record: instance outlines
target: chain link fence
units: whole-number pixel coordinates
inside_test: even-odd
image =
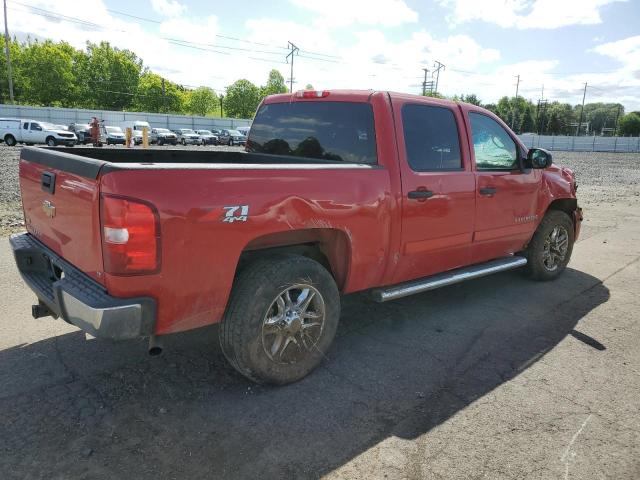
[[[153,127],[174,129],[189,128],[196,130],[203,129],[233,129],[239,127],[251,125],[251,120],[177,115],[139,112],[125,112],[98,110],[46,107],[22,106],[15,105],[0,104],[0,118],[16,118],[50,122],[54,124],[68,125],[72,123],[88,123],[94,116],[104,121],[104,124],[118,126],[121,122],[138,120],[148,122]]]
[[[549,150],[564,151],[587,152],[587,151],[602,152],[640,153],[640,137],[607,137],[595,136],[591,137],[581,136],[556,136],[528,134],[518,136],[528,148],[544,148]]]

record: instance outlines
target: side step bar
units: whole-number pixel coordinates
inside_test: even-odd
[[[509,256],[494,260],[488,262],[454,270],[397,285],[372,290],[373,300],[380,302],[384,302],[427,291],[500,272],[517,268],[526,265],[527,261],[526,257],[516,256]]]

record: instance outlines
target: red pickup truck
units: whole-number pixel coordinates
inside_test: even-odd
[[[244,152],[223,151],[24,148],[20,156],[20,181],[27,233],[10,237],[20,274],[39,298],[32,315],[60,317],[95,336],[116,339],[150,336],[150,354],[161,351],[159,340],[164,335],[220,322],[220,345],[231,364],[253,381],[284,384],[301,378],[318,365],[333,340],[340,314],[340,294],[367,290],[380,302],[521,266],[535,279],[551,280],[565,270],[582,222],[573,172],[553,164],[549,152],[526,148],[503,122],[489,111],[467,104],[397,93],[334,90],[269,96],[258,108]]]

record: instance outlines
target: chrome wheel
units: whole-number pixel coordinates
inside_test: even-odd
[[[325,317],[325,306],[323,297],[317,289],[310,285],[298,284],[289,287],[281,292],[272,303],[268,309],[263,319],[262,332],[262,342],[265,353],[274,363],[287,364],[295,363],[303,359],[314,350],[323,332]]]
[[[565,227],[560,225],[556,225],[545,240],[543,250],[543,263],[545,268],[549,271],[555,271],[562,263],[565,260],[568,248],[569,240],[569,235]]]

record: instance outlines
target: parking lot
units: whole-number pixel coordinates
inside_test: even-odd
[[[513,271],[383,304],[372,303],[365,293],[345,297],[338,336],[324,364],[310,376],[286,388],[260,387],[250,383],[225,363],[218,345],[216,327],[173,336],[166,341],[163,356],[147,357],[145,340],[115,343],[91,338],[60,320],[30,318],[33,296],[16,272],[6,236],[22,229],[17,176],[18,148],[0,146],[0,469],[2,478],[132,478],[251,478],[410,479],[414,478],[561,479],[640,479],[640,261],[640,154],[554,153],[555,162],[575,169],[586,220],[567,272],[555,283],[535,283]]]

